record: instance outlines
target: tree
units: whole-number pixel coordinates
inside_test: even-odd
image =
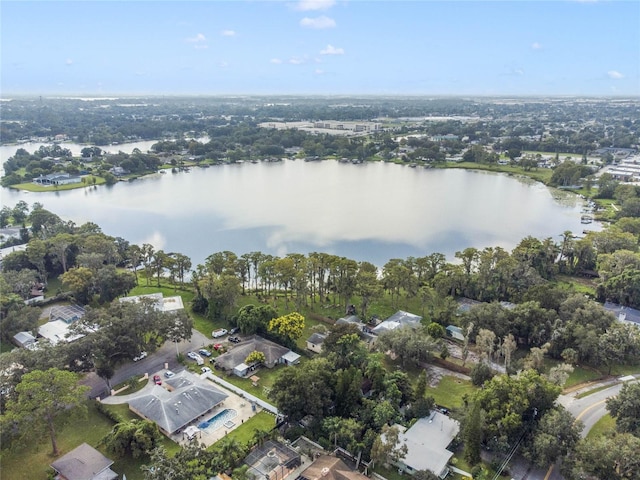
[[[430,359],[434,351],[437,351],[440,344],[420,330],[415,330],[409,327],[400,327],[393,330],[385,332],[379,336],[377,343],[377,348],[383,351],[390,350],[399,358],[404,367],[408,362],[415,365]]]
[[[637,453],[640,449],[640,439],[630,434],[616,434],[610,437],[606,436],[589,437],[581,441],[576,447],[575,464],[573,471],[574,478],[585,478],[589,480],[598,480],[602,479],[613,480],[638,480],[640,473],[640,458]]]
[[[525,450],[526,455],[537,467],[544,467],[554,463],[560,458],[565,457],[573,451],[575,446],[580,438],[580,432],[583,426],[581,422],[577,422],[571,413],[561,406],[555,406],[541,417]]]
[[[470,374],[471,379],[473,384],[477,386],[482,386],[486,381],[491,379],[494,375],[494,373],[491,369],[487,363],[481,362],[477,362],[472,368]]]
[[[119,422],[113,428],[102,440],[109,451],[120,457],[128,454],[134,458],[138,458],[147,454],[159,445],[162,438],[161,434],[156,423],[149,420],[135,420]]]
[[[361,262],[358,267],[358,271],[355,278],[355,294],[360,297],[361,301],[360,303],[362,318],[366,319],[368,308],[371,302],[382,295],[382,287],[377,276],[377,267],[369,262]]]
[[[264,364],[266,360],[265,354],[262,352],[254,350],[253,352],[252,352],[245,358],[244,363],[248,365],[253,365]]]
[[[552,407],[561,390],[559,386],[553,384],[534,370],[525,370],[514,376],[504,375],[499,375],[484,383],[483,388],[475,393],[474,398],[485,412],[485,434],[487,438],[496,437],[499,441],[508,443],[517,437],[522,431],[526,423],[540,418]]]
[[[617,397],[612,397],[607,400],[607,408],[616,421],[616,427],[619,433],[630,433],[640,438],[640,383],[634,383],[627,383],[623,385]]]
[[[67,256],[70,248],[74,241],[74,237],[68,233],[61,233],[53,237],[49,241],[50,249],[52,254],[56,257],[62,266],[63,272],[67,272],[68,267],[67,264],[68,259]]]
[[[258,306],[251,304],[241,307],[235,319],[236,323],[242,333],[249,335],[257,333],[266,333],[270,321],[278,316],[276,310],[270,305],[260,305]]]
[[[51,368],[45,371],[35,370],[24,375],[20,383],[16,386],[17,398],[8,402],[7,407],[7,419],[18,426],[22,435],[36,438],[46,430],[49,434],[52,445],[53,456],[59,455],[56,438],[55,421],[68,416],[82,414],[86,408],[85,403],[85,395],[89,387],[78,385],[76,374],[55,368]]]
[[[83,267],[76,267],[67,271],[60,276],[62,283],[72,290],[78,302],[84,304],[89,303],[90,297],[91,299],[90,289],[92,285],[94,276],[93,272],[89,268]]]
[[[400,431],[397,426],[384,425],[380,436],[375,439],[371,451],[371,459],[373,463],[393,464],[405,457],[408,451],[407,445],[401,442],[399,436]]]
[[[473,465],[477,464],[481,461],[480,452],[481,452],[483,420],[482,416],[482,412],[479,404],[474,402],[470,407],[465,418],[462,431],[462,439],[464,443],[464,449],[463,454],[466,461]]]
[[[269,323],[268,330],[290,341],[295,341],[303,334],[305,318],[297,312],[293,312],[273,319]]]
[[[482,358],[489,363],[492,361],[492,357],[495,347],[496,334],[488,329],[480,329],[476,338],[476,344],[480,350],[482,354]]]

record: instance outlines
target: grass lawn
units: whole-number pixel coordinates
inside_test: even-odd
[[[442,165],[443,168],[458,168],[474,170],[479,170],[506,173],[512,175],[521,175],[543,183],[548,184],[553,172],[551,169],[543,168],[539,168],[526,171],[522,168],[518,166],[504,165],[495,165],[479,164],[471,162],[448,162]]]
[[[275,427],[275,416],[263,411],[258,413],[250,419],[246,421],[230,432],[225,438],[229,438],[237,440],[240,444],[246,444],[252,441],[255,430],[269,430],[269,431]]]
[[[304,368],[304,363],[309,360],[303,357],[301,357],[299,366],[289,367],[285,365],[279,365],[271,369],[266,368],[262,368],[255,373],[260,379],[258,387],[253,387],[251,380],[248,378],[241,378],[234,375],[225,376],[221,375],[219,371],[213,372],[219,375],[225,380],[253,395],[267,402],[271,403],[272,401],[267,395],[264,390],[264,388],[271,388],[281,371],[288,368]]]
[[[440,381],[437,387],[427,387],[427,395],[433,396],[437,404],[445,407],[454,409],[462,407],[463,403],[462,395],[471,394],[477,389],[472,384],[472,383],[453,376],[444,376]]]
[[[54,297],[60,292],[65,290],[58,276],[47,280],[47,287],[45,293],[45,298],[49,298]]]
[[[51,463],[56,459],[51,455],[52,449],[49,435],[43,435],[38,440],[29,442],[26,446],[19,448],[2,450],[2,478],[17,480],[23,480],[44,479]],[[88,401],[88,414],[86,418],[75,416],[71,417],[68,424],[57,427],[57,440],[60,451],[64,454],[72,450],[84,442],[96,448],[98,442],[112,429],[112,422],[103,415],[97,411],[93,401]]]
[[[91,187],[94,185],[101,185],[106,183],[105,179],[101,177],[89,175],[82,178],[87,178],[86,183],[76,183],[64,185],[52,186],[46,186],[40,185],[30,182],[12,185],[9,187],[15,189],[24,190],[32,192],[51,192]],[[95,184],[93,183],[93,179],[95,179]]]
[[[606,389],[611,387],[611,385],[604,385],[588,390],[576,395],[575,398],[578,399],[583,398],[590,395]]]
[[[615,432],[615,420],[610,414],[606,414],[593,426],[587,435],[587,437],[592,439],[600,436],[609,434]]]
[[[563,289],[570,290],[576,293],[580,293],[588,295],[593,298],[595,295],[595,291],[596,287],[593,281],[589,279],[564,275],[557,275],[556,279],[552,283]]]

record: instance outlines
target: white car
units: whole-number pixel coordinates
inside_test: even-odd
[[[202,373],[210,373],[212,371],[211,368],[207,367],[202,367],[201,369]]]
[[[170,378],[176,375],[175,374],[175,373],[170,370],[167,370],[164,374],[164,375],[166,378]]]
[[[219,330],[214,330],[212,333],[212,337],[214,338],[218,338],[223,336],[227,334],[228,333],[226,329],[217,329]]]
[[[146,358],[147,354],[147,352],[145,351],[141,352],[137,356],[133,358],[133,361],[136,362],[145,358]]]
[[[188,352],[186,356],[194,360],[196,360],[197,359],[199,355],[197,353],[193,352]]]

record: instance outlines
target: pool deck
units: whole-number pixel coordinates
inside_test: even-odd
[[[228,409],[234,409],[238,414],[230,420],[235,424],[232,428],[228,428],[223,425],[215,429],[207,428],[199,431],[196,437],[198,441],[208,447],[222,438],[234,429],[264,409],[260,405],[256,405],[254,411],[250,401],[234,392],[221,386],[220,383],[213,382],[207,374],[198,375],[202,381],[209,382],[229,396],[213,410],[201,416],[190,424],[197,427],[202,422],[208,420],[223,410]],[[154,384],[152,379],[153,373],[147,381],[149,384],[139,391],[132,394],[124,395],[111,396],[104,399],[102,403],[111,404],[118,404],[127,403],[132,399],[147,394]],[[192,442],[181,431],[170,436],[172,440],[181,445]],[[161,375],[162,371],[156,373]]]
[[[225,389],[218,384],[214,385],[228,395],[228,396],[214,411],[210,412],[193,422],[192,425],[198,426],[198,424],[209,419],[225,409],[234,409],[238,414],[230,420],[235,424],[232,428],[228,428],[223,425],[215,429],[208,428],[199,431],[197,438],[198,442],[208,447],[222,438],[230,432],[262,410],[262,407],[256,405],[256,411],[252,410],[252,406],[250,402],[235,393]],[[171,435],[172,440],[181,445],[192,442],[188,438],[184,437],[182,433]]]

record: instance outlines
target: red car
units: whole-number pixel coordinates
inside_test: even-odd
[[[221,344],[215,344],[213,347],[216,351],[222,348],[224,346]]]
[[[162,383],[161,377],[158,375],[154,375],[153,378],[154,383],[157,385],[161,385]]]

